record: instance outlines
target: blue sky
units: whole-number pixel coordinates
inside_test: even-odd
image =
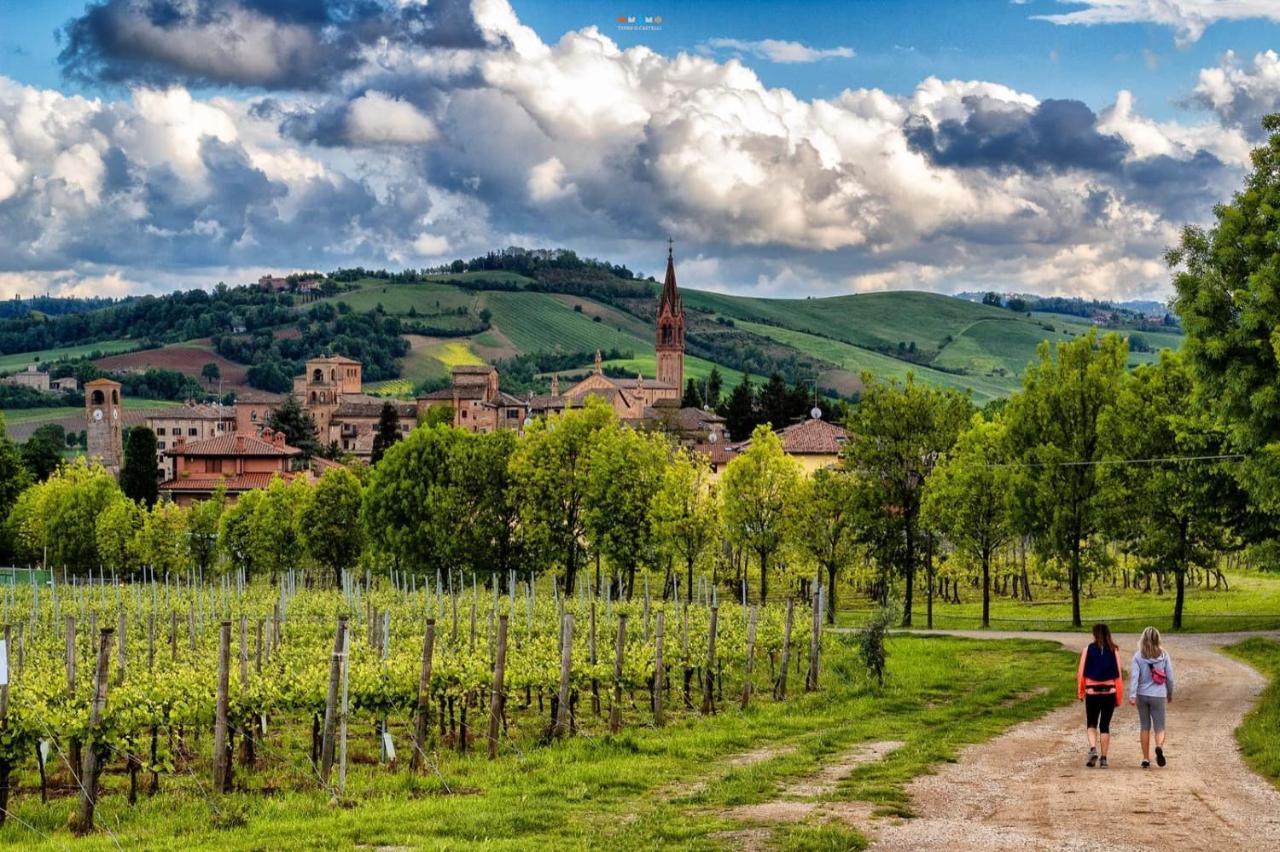
[[[650,272],[660,265],[666,235],[677,236],[685,282],[714,289],[775,295],[818,295],[895,287],[950,291],[980,288],[1144,298],[1169,292],[1162,255],[1183,224],[1208,222],[1213,204],[1239,186],[1262,114],[1280,105],[1280,2],[1189,0],[1029,0],[846,0],[842,2],[647,2],[460,0],[402,3],[389,0],[0,0],[0,227],[16,237],[0,249],[0,296],[18,292],[137,292],[239,280],[265,271],[346,265],[420,266],[509,244],[566,245]],[[660,27],[619,26],[618,16],[661,17]]]

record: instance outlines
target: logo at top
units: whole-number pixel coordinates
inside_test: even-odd
[[[655,30],[660,29],[663,23],[663,17],[659,15],[619,15],[616,20],[618,30]]]

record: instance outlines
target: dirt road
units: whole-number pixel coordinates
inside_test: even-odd
[[[1105,770],[1084,768],[1086,747],[1082,705],[1076,704],[1019,726],[992,740],[964,750],[957,763],[941,767],[936,775],[917,778],[909,787],[918,817],[895,824],[882,820],[873,829],[876,850],[963,849],[1003,850],[1238,849],[1280,849],[1280,791],[1248,769],[1238,754],[1233,732],[1266,682],[1251,668],[1212,650],[1234,638],[1210,635],[1179,635],[1165,642],[1175,665],[1177,693],[1169,709],[1166,769],[1141,770],[1136,711],[1125,702],[1112,721],[1111,767]],[[1018,634],[1056,640],[1078,652],[1088,637],[1071,634]],[[1118,636],[1128,686],[1127,663],[1138,640],[1136,636]],[[1015,634],[957,633],[982,638],[1001,638]]]

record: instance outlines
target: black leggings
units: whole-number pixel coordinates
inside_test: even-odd
[[[1085,698],[1086,720],[1088,728],[1097,728],[1101,734],[1109,734],[1109,725],[1115,709],[1116,703],[1115,692],[1102,694],[1086,694]]]

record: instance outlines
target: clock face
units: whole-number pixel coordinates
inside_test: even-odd
[[[101,421],[103,418],[103,411],[100,409],[95,409],[93,412],[93,417],[95,421]]]

